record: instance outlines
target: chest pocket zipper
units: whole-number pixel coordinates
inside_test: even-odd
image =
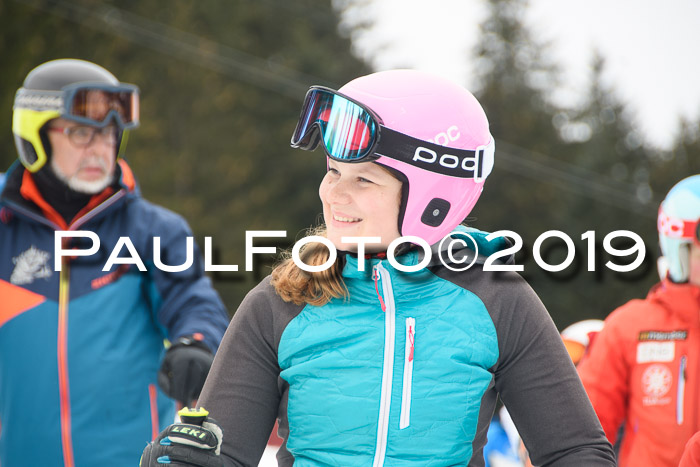
[[[680,363],[678,380],[677,399],[677,424],[682,426],[684,418],[684,398],[686,377],[687,357],[684,354],[681,358]]]
[[[410,418],[411,400],[415,341],[415,319],[410,317],[406,319],[406,331],[405,354],[404,365],[403,384],[402,399],[400,417],[400,429],[406,429],[410,424]]]

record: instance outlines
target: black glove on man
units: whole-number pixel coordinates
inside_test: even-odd
[[[168,426],[153,442],[148,444],[143,452],[140,463],[140,467],[158,467],[162,465],[181,466],[214,467],[223,467],[223,461],[219,455],[223,436],[222,431],[215,420],[208,418],[208,412],[202,408],[194,410],[185,408],[179,412],[182,422]]]
[[[182,337],[176,340],[167,351],[158,374],[158,382],[162,390],[170,397],[182,403],[183,406],[189,406],[199,396],[213,360],[213,352],[200,340],[198,335]]]

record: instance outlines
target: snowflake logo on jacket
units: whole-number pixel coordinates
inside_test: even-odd
[[[42,278],[46,279],[51,276],[52,270],[48,267],[48,263],[50,256],[48,252],[40,250],[32,245],[28,250],[13,258],[13,262],[15,266],[10,278],[11,283],[17,285],[23,285],[32,283],[36,279]]]
[[[661,364],[654,364],[645,370],[642,376],[642,388],[645,395],[647,396],[643,398],[644,405],[662,405],[670,402],[670,397],[663,398],[670,390],[672,382],[672,374],[669,368]]]

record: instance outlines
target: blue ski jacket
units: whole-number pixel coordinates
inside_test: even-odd
[[[555,327],[542,303],[523,279],[515,273],[484,272],[482,256],[471,269],[459,273],[437,263],[414,272],[402,272],[385,259],[368,259],[362,272],[355,256],[345,255],[343,277],[349,293],[347,299],[334,299],[322,307],[284,302],[267,279],[249,293],[233,317],[215,360],[199,401],[221,425],[224,433],[222,452],[226,466],[256,466],[276,418],[279,422],[279,436],[285,440],[277,455],[279,466],[396,466],[484,466],[483,448],[498,396],[504,401],[536,465],[569,466],[614,466],[614,456]],[[419,265],[421,256],[413,250],[397,259],[405,266]],[[496,242],[485,242],[484,233],[470,232],[481,242],[480,251],[491,250]]]
[[[120,159],[117,171],[120,183],[95,196],[69,225],[43,200],[29,173],[18,162],[9,169],[0,198],[0,463],[3,467],[70,466],[137,466],[143,447],[174,419],[174,403],[158,390],[157,375],[164,350],[164,340],[200,332],[213,352],[216,350],[228,322],[227,312],[204,272],[198,250],[194,252],[194,265],[183,272],[166,273],[154,266],[153,237],[160,237],[161,263],[168,265],[184,265],[186,257],[186,237],[192,235],[186,222],[179,216],[142,198],[127,163]],[[100,249],[92,256],[63,257],[60,272],[55,269],[55,232],[59,230],[88,230],[100,238]],[[107,271],[102,270],[120,237],[128,237],[147,269],[141,272],[135,264],[120,264]],[[86,249],[91,245],[88,238],[71,238],[62,247]],[[121,258],[130,255],[124,247]]]

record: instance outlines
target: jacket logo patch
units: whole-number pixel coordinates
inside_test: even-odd
[[[683,340],[687,340],[687,330],[676,330],[674,331],[643,331],[639,333],[638,337],[638,341],[664,341]]]
[[[53,272],[48,265],[50,255],[48,252],[40,250],[32,245],[30,248],[19,255],[12,260],[15,265],[10,278],[11,283],[17,285],[23,285],[32,283],[36,279],[48,279]]]
[[[637,363],[660,362],[672,362],[675,357],[675,342],[655,342],[641,342],[637,344],[637,354],[636,359]]]
[[[672,383],[672,371],[665,365],[659,364],[655,364],[648,367],[644,372],[642,376],[642,390],[645,395],[643,402],[644,405],[664,405],[671,402],[671,397],[664,397],[670,390]]]

